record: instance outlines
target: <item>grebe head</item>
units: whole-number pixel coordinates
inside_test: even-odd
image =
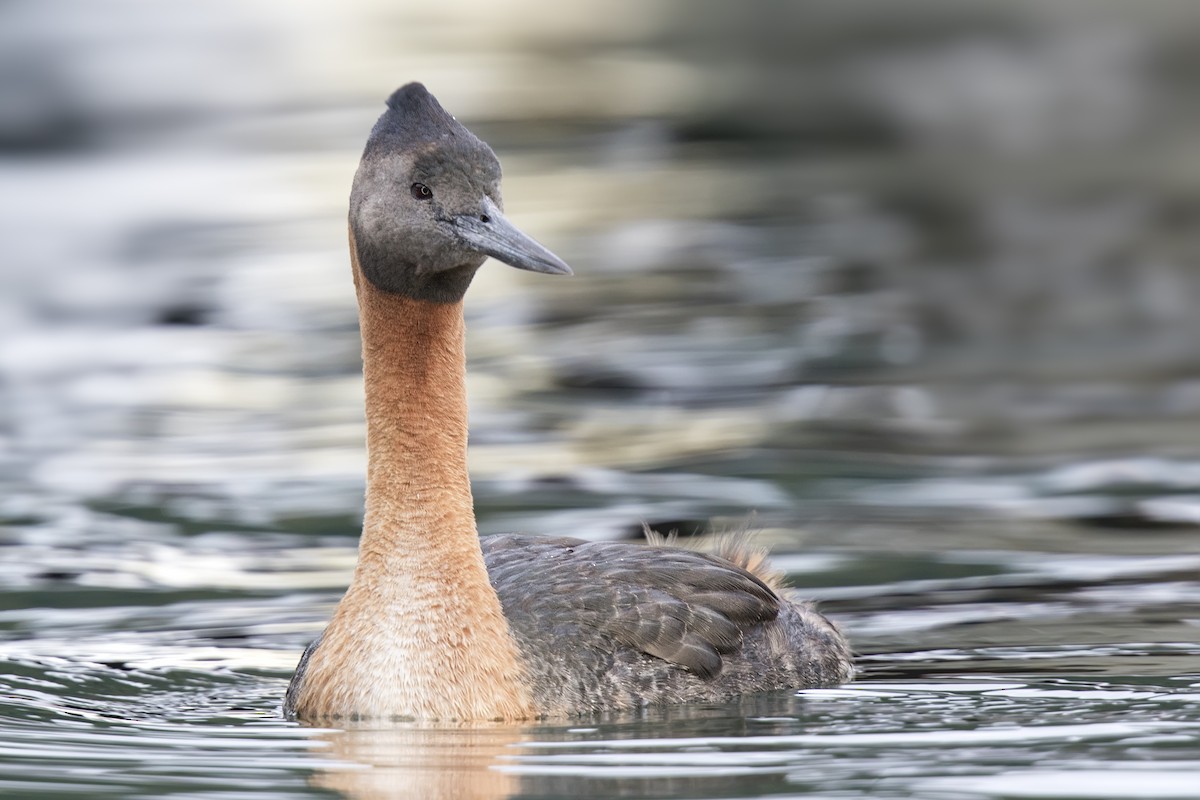
[[[453,118],[420,83],[409,83],[390,96],[386,110],[372,130],[354,180],[350,204],[350,218],[359,264],[365,278],[378,289],[432,302],[455,302],[461,298],[476,271],[489,255],[519,269],[555,274],[571,274],[571,270],[561,259],[515,227],[502,213],[500,164],[491,149]]]

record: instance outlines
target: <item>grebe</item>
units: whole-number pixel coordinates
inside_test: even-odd
[[[758,553],[731,546],[722,558],[675,547],[511,535],[478,537],[468,476],[463,297],[473,276],[488,255],[521,270],[570,275],[565,262],[513,226],[501,213],[500,166],[491,149],[448,114],[422,84],[411,83],[394,92],[368,139],[351,191],[349,217],[350,252],[360,312],[366,404],[368,464],[366,507],[357,565],[350,584],[322,635],[304,651],[286,694],[285,714],[302,719],[516,720],[591,714],[656,704],[718,701],[765,690],[837,685],[851,679],[854,667],[846,640],[821,614],[786,591]]]

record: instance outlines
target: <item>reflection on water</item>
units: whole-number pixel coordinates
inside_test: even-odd
[[[335,790],[345,797],[367,800],[403,796],[439,799],[482,800],[514,796],[521,786],[517,777],[495,768],[501,758],[511,752],[513,747],[524,738],[520,730],[511,727],[478,726],[453,729],[404,728],[339,730],[322,734],[315,740],[330,745],[323,753],[341,762],[330,766],[316,775],[312,782],[314,786]]]
[[[0,6],[0,794],[18,797],[715,797],[719,796],[1190,797],[1198,783],[1200,431],[1198,235],[1196,9],[1187,1],[914,3],[754,2],[397,3],[357,0],[330,5],[106,3],[13,1]],[[482,530],[620,537],[652,526],[697,535],[753,520],[784,570],[847,629],[860,653],[863,680],[847,688],[594,720],[466,729],[310,730],[282,722],[278,702],[299,649],[321,628],[353,563],[363,466],[357,329],[344,240],[345,196],[363,139],[388,91],[417,77],[501,154],[510,215],[576,266],[575,279],[542,283],[512,270],[482,270],[469,298],[472,467]]]

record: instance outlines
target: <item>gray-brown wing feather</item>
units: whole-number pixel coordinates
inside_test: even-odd
[[[515,536],[497,536],[484,539],[484,552],[489,574],[516,635],[544,645],[602,647],[604,641],[641,652],[683,668],[704,679],[715,678],[722,670],[723,656],[738,649],[745,629],[776,618],[782,601],[759,578],[723,559],[682,549],[560,538],[552,539]]]

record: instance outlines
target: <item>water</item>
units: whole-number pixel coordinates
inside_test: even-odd
[[[705,3],[503,10],[494,4],[339,4],[339,11],[242,3],[183,10],[131,0],[98,13],[94,4],[13,2],[0,9],[0,176],[0,795],[23,798],[292,797],[1195,797],[1200,781],[1200,464],[1196,241],[1194,14],[1186,3],[979,3],[968,9],[916,2],[903,18],[878,4],[756,2],[752,15]],[[739,703],[515,726],[323,730],[283,722],[278,704],[301,647],[321,629],[352,569],[364,466],[355,318],[345,251],[344,200],[361,143],[387,91],[412,76],[422,79],[504,159],[509,215],[572,262],[576,278],[556,281],[488,265],[468,298],[473,475],[481,530],[634,537],[643,523],[693,536],[749,523],[785,572],[847,630],[859,654],[860,680],[845,688],[749,697]]]

